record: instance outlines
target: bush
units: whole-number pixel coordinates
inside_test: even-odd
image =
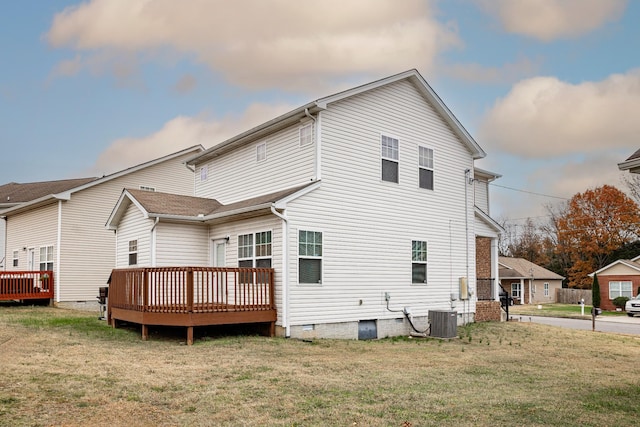
[[[613,299],[613,304],[618,308],[624,308],[626,303],[629,299],[628,297],[624,296],[620,296]]]

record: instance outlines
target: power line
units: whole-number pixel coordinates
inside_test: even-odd
[[[558,199],[565,200],[569,200],[568,198],[556,196],[540,193],[524,190],[505,186],[504,186],[492,183],[488,183],[490,185],[510,190],[529,194],[545,197]]]

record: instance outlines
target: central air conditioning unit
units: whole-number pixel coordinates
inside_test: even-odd
[[[444,311],[430,310],[428,313],[428,318],[430,325],[430,336],[441,338],[455,338],[457,335],[457,311]]]

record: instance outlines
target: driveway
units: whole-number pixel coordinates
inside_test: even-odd
[[[640,317],[616,316],[597,316],[595,324],[595,330],[601,332],[640,335]],[[509,318],[523,322],[529,322],[545,324],[553,326],[584,330],[592,330],[592,321],[590,316],[585,316],[585,319],[558,318],[550,317],[522,315],[514,315]]]

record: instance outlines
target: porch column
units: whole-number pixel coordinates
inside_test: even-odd
[[[493,278],[492,289],[492,296],[495,301],[499,301],[499,286],[500,282],[499,277],[499,257],[498,242],[498,238],[491,238],[491,277]]]

